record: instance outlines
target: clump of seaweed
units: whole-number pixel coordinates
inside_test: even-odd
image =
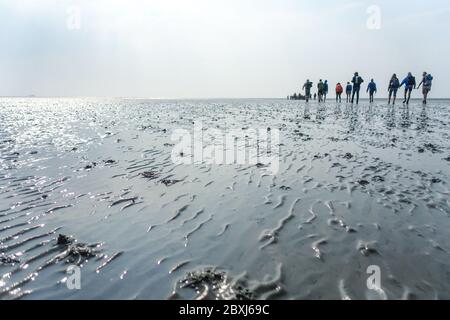
[[[72,237],[63,234],[59,234],[57,240],[57,245],[64,248],[63,252],[62,252],[55,257],[55,260],[58,261],[65,259],[69,263],[80,265],[82,261],[90,258],[100,256],[100,252],[96,249],[99,247],[99,244],[91,244],[79,243]]]
[[[181,181],[182,180],[168,179],[162,179],[160,182],[165,185],[168,186],[174,185],[175,184]]]
[[[159,174],[157,172],[153,171],[144,171],[146,172],[142,172],[141,175],[145,178],[152,180],[158,178],[159,176]]]
[[[254,294],[242,284],[232,280],[225,271],[218,271],[214,268],[209,267],[204,269],[192,271],[187,273],[184,278],[180,280],[180,288],[189,288],[194,290],[198,293],[195,299],[202,299],[200,300],[209,299],[232,300],[250,300],[254,298]]]
[[[20,262],[14,255],[8,256],[3,254],[1,255],[0,256],[0,264],[7,265],[14,265],[20,263]]]

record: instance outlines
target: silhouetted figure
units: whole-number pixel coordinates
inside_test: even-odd
[[[419,84],[417,88],[418,90],[422,84],[423,86],[422,92],[423,94],[423,104],[427,104],[427,97],[429,92],[431,91],[432,83],[433,78],[431,74],[427,74],[427,72],[423,72],[423,76],[422,80]]]
[[[324,81],[323,92],[323,99],[324,103],[326,101],[326,97],[328,93],[329,88],[328,83],[328,81],[326,80]]]
[[[359,95],[361,87],[361,84],[365,81],[359,75],[356,71],[352,80],[353,86],[352,100],[351,102],[353,105],[355,95],[355,93],[357,97],[356,102],[357,105],[359,102]]]
[[[353,87],[352,86],[350,83],[351,82],[347,82],[346,90],[347,102],[348,104],[351,100],[351,96]]]
[[[377,87],[375,81],[374,83],[374,79],[371,79],[371,81],[368,85],[366,92],[369,92],[369,99],[370,103],[373,103],[374,99],[374,95],[377,91]]]
[[[397,77],[394,73],[389,83],[388,92],[389,90],[389,97],[388,104],[390,104],[391,100],[392,95],[393,97],[393,105],[395,105],[396,98],[398,89],[400,87],[400,83],[398,78]]]
[[[324,91],[324,82],[323,84],[322,80],[321,78],[317,86],[318,90],[318,102],[322,102]]]
[[[305,89],[305,94],[306,102],[308,102],[311,96],[311,89],[313,85],[313,83],[308,80],[310,79],[307,79],[307,80],[303,86],[304,91]]]
[[[343,92],[343,88],[341,84],[339,83],[337,83],[336,88],[336,102],[342,103],[341,102],[341,96]]]
[[[404,85],[405,85],[405,89],[404,98],[403,104],[405,104],[409,105],[409,103],[411,95],[412,90],[416,88],[416,80],[414,76],[413,76],[410,71],[407,76],[402,82],[400,85],[400,87]]]

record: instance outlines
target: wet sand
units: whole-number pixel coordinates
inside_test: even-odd
[[[114,99],[85,99],[1,98],[0,108],[0,299],[181,299],[385,299],[450,299],[450,142],[450,101],[434,100],[425,108],[416,100],[407,108],[397,104],[394,109],[379,100],[370,106],[366,100],[358,106],[343,104],[276,100],[224,100],[178,101]],[[173,144],[169,136],[176,127],[192,130],[192,122],[200,120],[206,128],[230,129],[267,127],[280,129],[280,172],[272,177],[255,165],[174,165],[171,159]],[[69,290],[65,284],[67,267],[73,264],[81,266],[81,290]],[[375,264],[381,269],[381,291],[368,290],[366,268]]]

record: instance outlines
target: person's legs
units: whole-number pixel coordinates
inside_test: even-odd
[[[405,104],[407,100],[408,87],[405,87],[404,98],[403,104]]]
[[[408,92],[407,104],[409,104],[410,99],[412,90],[412,88],[410,88],[409,87]]]
[[[351,101],[352,105],[354,102],[354,98],[356,93],[356,89],[353,89]]]
[[[397,92],[397,89],[395,89],[393,93],[393,105],[395,105]]]
[[[423,90],[423,94],[424,98],[423,100],[423,104],[427,104],[427,96],[429,92],[429,89],[424,87]]]
[[[390,90],[389,90],[388,105],[390,105],[392,93],[392,89]]]
[[[356,93],[357,97],[356,104],[359,104],[359,100],[360,88],[358,88]]]

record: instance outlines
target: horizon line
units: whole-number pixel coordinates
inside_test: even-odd
[[[123,96],[65,96],[25,95],[14,95],[6,96],[0,95],[0,99],[5,98],[63,98],[102,99],[125,99],[148,100],[216,100],[220,99],[225,100],[241,99],[246,100],[256,99],[273,100],[300,101],[305,101],[303,100],[287,100],[288,95],[284,97],[145,97]],[[450,100],[450,97],[436,97],[434,98],[428,98],[428,100]],[[374,98],[376,100],[383,100],[388,99],[388,96],[384,97],[380,97]],[[411,100],[423,100],[423,98],[415,98],[411,97]],[[326,99],[332,101],[334,96],[331,95]],[[361,97],[360,96],[360,100],[369,100],[369,98]],[[317,100],[311,99],[309,101],[315,101]]]

